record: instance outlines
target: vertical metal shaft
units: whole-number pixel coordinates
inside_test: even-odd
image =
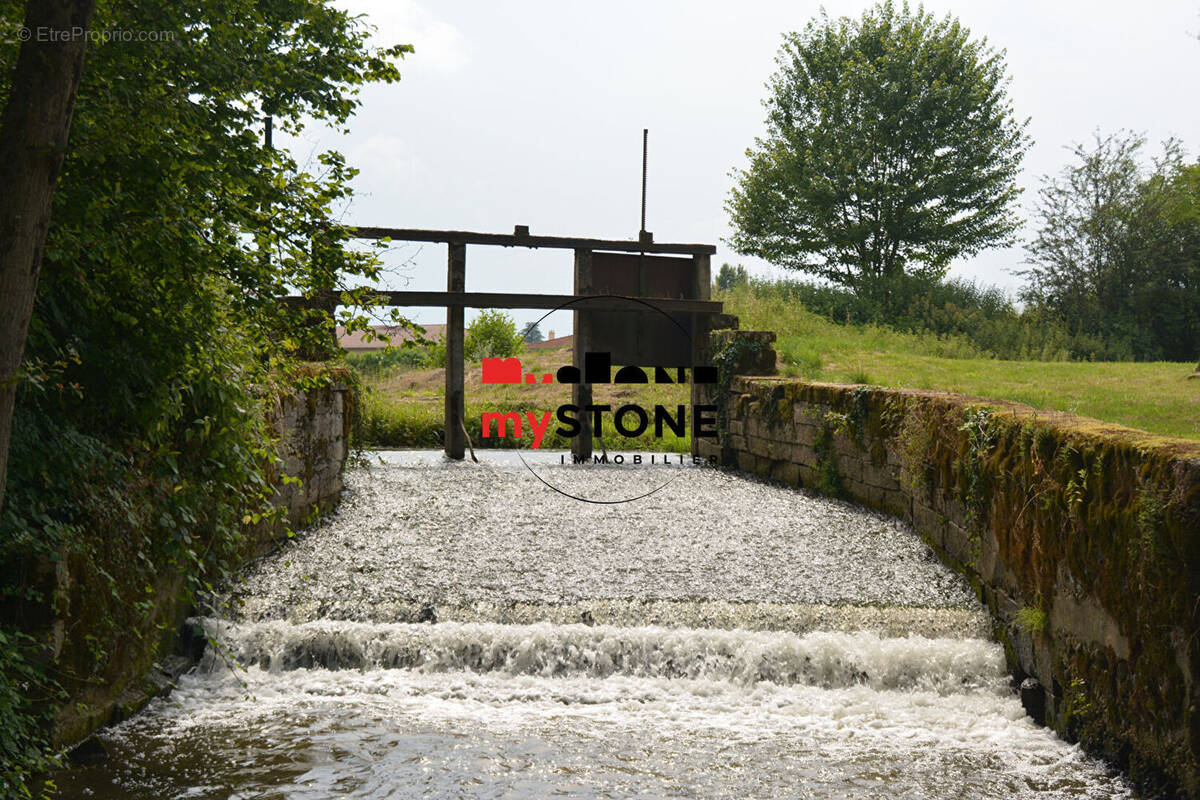
[[[646,198],[647,174],[648,129],[643,129],[643,152],[642,175],[641,198],[641,224],[640,231],[644,233],[646,230]]]

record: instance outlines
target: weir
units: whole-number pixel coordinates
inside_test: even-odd
[[[193,624],[214,643],[171,695],[102,736],[109,759],[58,776],[65,790],[98,798],[211,796],[316,797],[740,797],[1103,798],[1132,796],[1121,777],[1025,716],[985,612],[964,580],[943,565],[905,523],[875,512],[723,470],[678,463],[676,479],[641,502],[602,507],[577,502],[540,487],[519,460],[504,452],[481,452],[481,464],[448,461],[440,452],[382,453],[346,473],[347,493],[336,514],[253,566]],[[581,492],[634,490],[664,466],[561,465],[559,452],[525,456]]]

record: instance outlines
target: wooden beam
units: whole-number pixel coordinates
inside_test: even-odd
[[[692,371],[694,375],[696,366],[710,363],[711,354],[709,340],[711,324],[711,317],[706,314],[692,314]],[[693,277],[692,296],[701,300],[708,301],[711,296],[711,272],[710,255],[693,255]],[[703,403],[708,395],[707,387],[693,382],[690,389],[691,405],[691,414],[696,415],[696,406]],[[693,456],[699,455],[699,437],[692,437],[691,452]]]
[[[580,372],[581,381],[572,386],[572,402],[580,411],[581,429],[579,435],[572,439],[571,450],[573,458],[591,460],[593,448],[593,432],[591,426],[591,416],[582,410],[592,403],[592,386],[582,382],[586,353],[591,343],[590,326],[588,320],[589,315],[576,310],[573,314],[573,364]],[[586,294],[593,290],[592,269],[592,252],[586,249],[576,249],[574,255],[574,289],[576,294]]]
[[[711,297],[711,264],[709,255],[698,254],[693,257],[694,276],[693,297],[707,302]]]
[[[465,413],[464,304],[448,304],[445,334],[445,389],[444,444],[445,453],[449,458],[460,460],[464,457],[465,445]],[[462,294],[465,290],[465,244],[451,243],[448,247],[448,269],[447,294]]]
[[[447,231],[361,226],[348,226],[346,230],[352,238],[377,240],[385,238],[397,241],[490,245],[510,247],[604,250],[623,252],[642,252],[660,254],[711,255],[716,252],[715,245],[687,243],[662,243],[570,237],[540,236],[525,233],[503,234],[463,231]]]
[[[648,310],[645,305],[617,296],[603,296],[584,298],[574,295],[461,292],[411,291],[375,291],[368,294],[385,305],[407,307],[454,307],[528,309],[554,309],[565,306],[565,310]],[[710,314],[723,313],[723,304],[718,301],[663,298],[640,298],[664,311],[688,312]],[[286,297],[283,302],[300,305],[317,302],[322,298],[309,301],[299,297]]]

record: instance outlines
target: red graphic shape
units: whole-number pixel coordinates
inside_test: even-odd
[[[484,358],[482,362],[482,383],[487,384],[510,383],[521,384],[522,367],[520,359],[515,357],[508,358]]]

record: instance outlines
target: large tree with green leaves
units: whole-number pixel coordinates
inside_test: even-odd
[[[373,47],[367,21],[323,0],[98,0],[79,84],[70,137],[59,175],[29,325],[16,391],[7,493],[0,519],[0,794],[11,793],[40,762],[38,744],[50,724],[37,714],[80,687],[104,686],[114,647],[153,652],[157,603],[130,601],[129,590],[172,580],[187,593],[225,578],[245,528],[271,517],[276,438],[267,413],[280,394],[329,378],[299,361],[321,345],[280,301],[281,296],[365,284],[380,273],[377,259],[350,249],[333,221],[345,210],[354,171],[336,151],[302,161],[264,141],[265,119],[273,118],[275,130],[294,133],[315,121],[343,129],[356,108],[361,85],[398,80],[397,61],[411,47]],[[73,595],[87,597],[89,619],[50,652],[32,623],[45,619],[49,596],[36,578],[47,564],[68,564]],[[29,99],[17,80],[24,52],[0,40],[0,105]],[[0,29],[15,32],[25,12],[24,0],[0,0]]]
[[[1142,360],[1190,361],[1200,350],[1200,164],[1187,164],[1179,142],[1167,140],[1161,155],[1148,164],[1142,156],[1144,138],[1131,132],[1097,137],[1091,146],[1076,145],[1073,152],[1076,160],[1057,175],[1045,177],[1037,209],[1038,233],[1027,248],[1029,256],[1021,298],[1030,306],[1061,320],[1072,332],[1103,338],[1128,356]]]
[[[767,131],[748,152],[749,167],[735,173],[737,181],[727,205],[735,231],[730,243],[741,253],[815,275],[864,293],[884,291],[905,275],[940,279],[954,258],[1010,241],[1019,223],[1012,206],[1020,191],[1015,182],[1028,140],[1008,98],[1003,54],[976,39],[951,16],[939,20],[923,10],[884,2],[856,19],[819,17],[802,32],[786,35],[767,99]]]
[[[16,401],[18,374],[31,316],[51,209],[54,189],[63,160],[86,47],[86,34],[94,8],[94,0],[45,0],[27,3],[18,39],[22,41],[0,118],[0,203],[0,509],[4,499],[12,416]]]

